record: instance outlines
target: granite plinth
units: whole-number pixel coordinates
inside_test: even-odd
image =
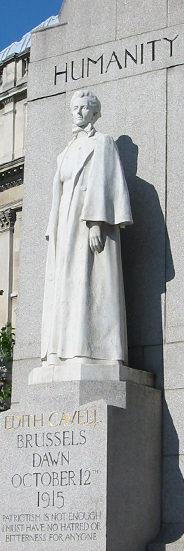
[[[25,403],[19,406],[19,410],[9,410],[0,416],[1,432],[1,516],[0,544],[3,551],[35,551],[38,547],[42,551],[74,551],[79,549],[87,551],[106,551],[111,549],[117,551],[121,548],[122,542],[126,551],[134,551],[146,550],[146,543],[154,539],[159,531],[160,519],[161,439],[161,392],[153,388],[130,382],[71,381],[56,384],[30,385],[28,391],[32,399],[27,398]],[[111,398],[92,401],[87,400],[94,384],[94,394],[105,395],[109,385]],[[79,405],[80,395],[77,389],[85,386],[86,398],[84,405]]]
[[[77,400],[81,404],[104,397],[109,404],[126,409],[129,382],[81,380],[27,385],[28,372],[39,366],[41,314],[46,250],[44,235],[51,199],[51,184],[55,168],[55,158],[70,138],[70,124],[66,115],[73,92],[77,88],[91,86],[103,103],[103,123],[99,120],[97,127],[117,139],[129,187],[135,225],[127,233],[123,232],[123,256],[131,366],[156,372],[158,388],[165,388],[168,408],[164,408],[163,432],[165,457],[163,463],[164,490],[162,500],[165,535],[149,548],[154,551],[183,550],[183,464],[177,460],[178,452],[183,450],[182,425],[183,398],[180,390],[183,386],[183,272],[183,126],[183,36],[184,6],[182,0],[169,0],[138,2],[116,0],[107,2],[76,0],[66,0],[62,5],[61,21],[66,25],[33,33],[31,60],[29,71],[29,87],[27,143],[22,243],[21,252],[19,305],[14,368],[13,393],[17,415],[22,407],[27,411],[35,411],[38,403],[49,404],[56,412],[66,392],[67,403],[73,408]],[[146,386],[138,387],[143,404],[145,397],[144,392],[154,391]],[[156,484],[149,494],[155,499]],[[162,211],[166,215],[168,234],[166,228]],[[146,547],[140,542],[139,551]],[[137,498],[135,481],[134,501]],[[177,439],[181,434],[181,445]],[[146,447],[142,454],[146,458]],[[54,385],[54,395],[50,389]],[[121,548],[125,544],[122,537]]]
[[[154,386],[154,376],[152,373],[136,370],[124,365],[114,365],[106,364],[108,365],[96,364],[72,364],[72,363],[65,366],[46,366],[39,368],[34,368],[29,375],[28,380],[29,385],[55,382],[70,381],[80,381],[84,380],[89,381],[130,381],[139,384],[150,386]]]

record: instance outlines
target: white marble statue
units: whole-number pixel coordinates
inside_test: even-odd
[[[128,191],[117,148],[112,138],[96,131],[93,125],[101,115],[101,106],[99,101],[90,90],[81,90],[74,93],[71,102],[71,110],[73,117],[73,137],[63,152],[58,156],[56,172],[53,185],[53,200],[46,237],[49,241],[47,258],[42,327],[42,361],[48,366],[62,365],[66,363],[95,363],[110,364],[118,362],[127,363],[126,316],[122,273],[119,228],[132,223],[132,218]]]

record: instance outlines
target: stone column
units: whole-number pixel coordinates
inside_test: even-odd
[[[11,321],[11,300],[10,296],[12,291],[12,278],[13,256],[13,237],[14,225],[16,217],[16,211],[10,208],[0,212],[0,244],[1,266],[0,289],[4,291],[1,297],[0,320],[0,328],[7,322]]]
[[[4,101],[4,152],[3,158],[4,162],[6,162],[13,160],[14,146],[14,131],[15,111],[15,107],[14,102],[12,98],[9,98],[5,100]]]

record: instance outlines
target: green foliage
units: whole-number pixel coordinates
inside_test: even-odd
[[[0,331],[0,391],[0,412],[8,408],[10,403],[11,393],[11,384],[8,379],[11,377],[11,371],[13,356],[13,349],[15,342],[15,335],[12,328],[11,323],[7,323]]]
[[[4,411],[5,409],[9,408],[11,396],[11,384],[9,381],[9,383],[4,380],[1,379],[1,369],[0,371],[0,411]]]
[[[6,363],[12,363],[13,357],[13,349],[15,342],[15,335],[12,328],[11,323],[8,323],[1,329],[0,334],[0,359],[4,361],[5,359]]]

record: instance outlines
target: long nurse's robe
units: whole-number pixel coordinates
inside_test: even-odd
[[[120,239],[119,227],[132,223],[132,218],[128,191],[116,145],[111,137],[97,132],[79,140],[79,145],[72,169],[72,176],[70,184],[66,190],[61,180],[62,166],[67,152],[70,153],[70,148],[73,140],[59,156],[57,162],[57,168],[53,185],[53,199],[47,234],[49,238],[46,271],[42,326],[42,359],[46,360],[49,354],[56,354],[59,359],[66,359],[77,357],[85,357],[94,359],[127,361],[126,316],[121,262]],[[100,222],[104,246],[104,250],[99,254],[91,252],[89,244],[89,221]]]

